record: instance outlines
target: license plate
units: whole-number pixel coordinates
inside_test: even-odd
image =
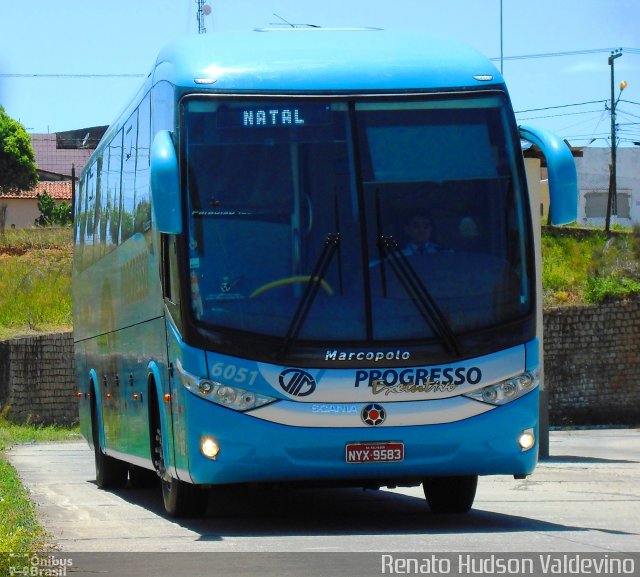
[[[378,443],[350,443],[346,445],[346,463],[369,463],[392,462],[400,462],[404,460],[404,444],[401,442],[382,442]]]

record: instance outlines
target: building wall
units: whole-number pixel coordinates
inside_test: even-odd
[[[578,176],[579,196],[578,223],[596,226],[603,226],[605,221],[609,183],[609,168],[611,160],[611,152],[609,148],[596,148],[586,147],[583,152],[583,157],[575,159]],[[618,214],[612,217],[612,222],[624,225],[640,224],[640,149],[636,147],[617,148],[617,152],[616,173],[617,171]]]
[[[5,223],[5,231],[14,228],[19,229],[33,226],[35,220],[41,215],[37,205],[38,200],[34,198],[27,198],[23,199],[13,198],[0,198],[0,207],[6,205],[7,209]]]

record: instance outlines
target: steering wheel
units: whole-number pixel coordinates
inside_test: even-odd
[[[268,291],[291,284],[302,283],[317,282],[317,277],[313,277],[310,275],[303,275],[301,276],[295,276],[282,278],[265,284],[254,290],[250,297],[251,298],[256,298]],[[320,283],[325,292],[330,296],[334,295],[334,290],[328,282],[323,279]]]

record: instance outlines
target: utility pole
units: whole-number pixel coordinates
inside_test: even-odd
[[[503,0],[500,0],[500,72],[503,76]]]
[[[606,233],[609,234],[611,217],[612,213],[617,214],[617,185],[616,162],[616,126],[615,113],[616,103],[615,98],[614,61],[622,55],[622,50],[619,49],[610,53],[608,63],[611,68],[611,155],[610,178],[605,228]],[[621,84],[621,90],[624,88]]]
[[[76,164],[72,163],[71,172],[71,202],[72,218],[72,222],[75,222],[75,190],[76,176],[75,165]]]

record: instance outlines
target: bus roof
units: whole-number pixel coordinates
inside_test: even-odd
[[[242,32],[225,32],[187,37],[166,47],[159,55],[153,73],[153,83],[165,80],[184,88],[205,88],[223,91],[327,91],[331,92],[405,90],[439,90],[468,88],[503,87],[502,77],[493,64],[478,52],[451,40],[429,37],[422,34],[374,29],[273,28]]]

